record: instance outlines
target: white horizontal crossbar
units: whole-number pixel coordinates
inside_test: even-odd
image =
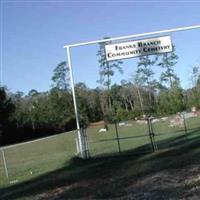
[[[64,48],[75,47],[87,45],[99,43],[104,42],[118,40],[133,38],[138,37],[153,35],[158,34],[168,33],[180,31],[195,29],[200,28],[200,25],[196,25],[194,26],[182,27],[178,28],[170,29],[159,31],[150,32],[138,34],[123,36],[119,37],[115,37],[107,39],[98,40],[86,42],[78,43],[77,44],[65,45]]]

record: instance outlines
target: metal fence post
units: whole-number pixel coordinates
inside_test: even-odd
[[[121,152],[120,141],[118,132],[117,123],[116,121],[115,123],[115,127],[116,137],[118,146],[118,150],[120,154]]]
[[[153,118],[149,117],[148,116],[147,121],[149,134],[150,142],[151,142],[152,150],[154,151],[158,150],[157,144],[156,144],[154,136],[155,136],[155,134],[153,130],[152,121]]]
[[[87,136],[86,129],[82,128],[81,130],[83,137],[83,149],[85,153],[85,159],[91,158],[90,157],[90,155],[88,141]]]
[[[185,117],[185,113],[182,113],[182,115],[184,127],[185,134],[187,134],[187,129]]]
[[[155,133],[153,129],[153,123],[152,122],[153,118],[151,118],[150,121],[151,131],[153,139],[154,145],[155,150],[158,150],[157,144],[155,138]]]
[[[67,52],[68,64],[70,76],[71,86],[73,99],[75,115],[76,119],[76,123],[78,134],[78,139],[79,149],[76,150],[79,151],[80,151],[80,155],[83,159],[87,159],[87,156],[85,152],[85,149],[83,149],[84,136],[82,135],[80,127],[79,119],[79,115],[77,106],[75,90],[74,85],[74,81],[72,68],[70,52],[70,48],[68,47],[66,48]]]
[[[9,178],[8,167],[7,169],[7,164],[4,152],[3,148],[1,151],[2,151],[2,154],[4,166],[6,177]]]

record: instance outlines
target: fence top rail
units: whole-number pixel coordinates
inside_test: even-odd
[[[83,42],[69,45],[66,45],[62,48],[68,48],[81,46],[94,44],[104,42],[119,40],[134,38],[140,37],[153,35],[166,33],[170,33],[174,32],[187,30],[196,29],[200,28],[200,23],[199,25],[189,26],[182,27],[178,28],[168,29],[160,31],[149,32],[138,34],[123,36],[118,37],[114,37],[106,39],[96,40],[87,42]]]

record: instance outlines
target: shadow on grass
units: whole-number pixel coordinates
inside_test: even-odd
[[[145,145],[130,151],[130,150],[116,156],[110,157],[92,158],[88,160],[84,160],[76,158],[71,159],[70,162],[67,162],[65,167],[18,184],[1,189],[0,194],[0,199],[9,199],[9,200],[37,195],[41,193],[52,193],[57,194],[61,198],[67,199],[68,198],[100,198],[119,197],[127,195],[126,188],[135,181],[148,175],[166,170],[178,169],[193,164],[200,164],[200,158],[198,160],[200,143],[200,130],[194,129],[187,135],[182,135],[175,138],[163,140],[158,143],[160,150],[154,153],[149,153],[137,154],[145,149],[150,148],[149,145]],[[51,199],[47,195],[46,198]]]

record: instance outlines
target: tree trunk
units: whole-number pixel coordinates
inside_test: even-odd
[[[150,88],[148,93],[149,95],[149,103],[151,109],[152,106],[152,101]]]
[[[171,89],[173,84],[172,81],[172,77],[171,76],[169,77],[170,81],[170,87]]]
[[[126,100],[127,99],[124,99],[124,103],[126,111],[128,111],[128,106]]]
[[[129,102],[132,112],[134,109],[134,108],[133,104],[131,100],[129,100]]]
[[[137,86],[137,90],[140,103],[142,113],[144,116],[144,110],[142,98],[138,87]]]
[[[110,76],[109,72],[110,68],[109,70],[109,66],[108,62],[106,62],[107,68],[107,82],[108,96],[108,105],[110,113],[112,110],[112,106],[110,92]]]
[[[111,100],[110,91],[108,91],[108,105],[110,113],[112,110],[112,104]]]

